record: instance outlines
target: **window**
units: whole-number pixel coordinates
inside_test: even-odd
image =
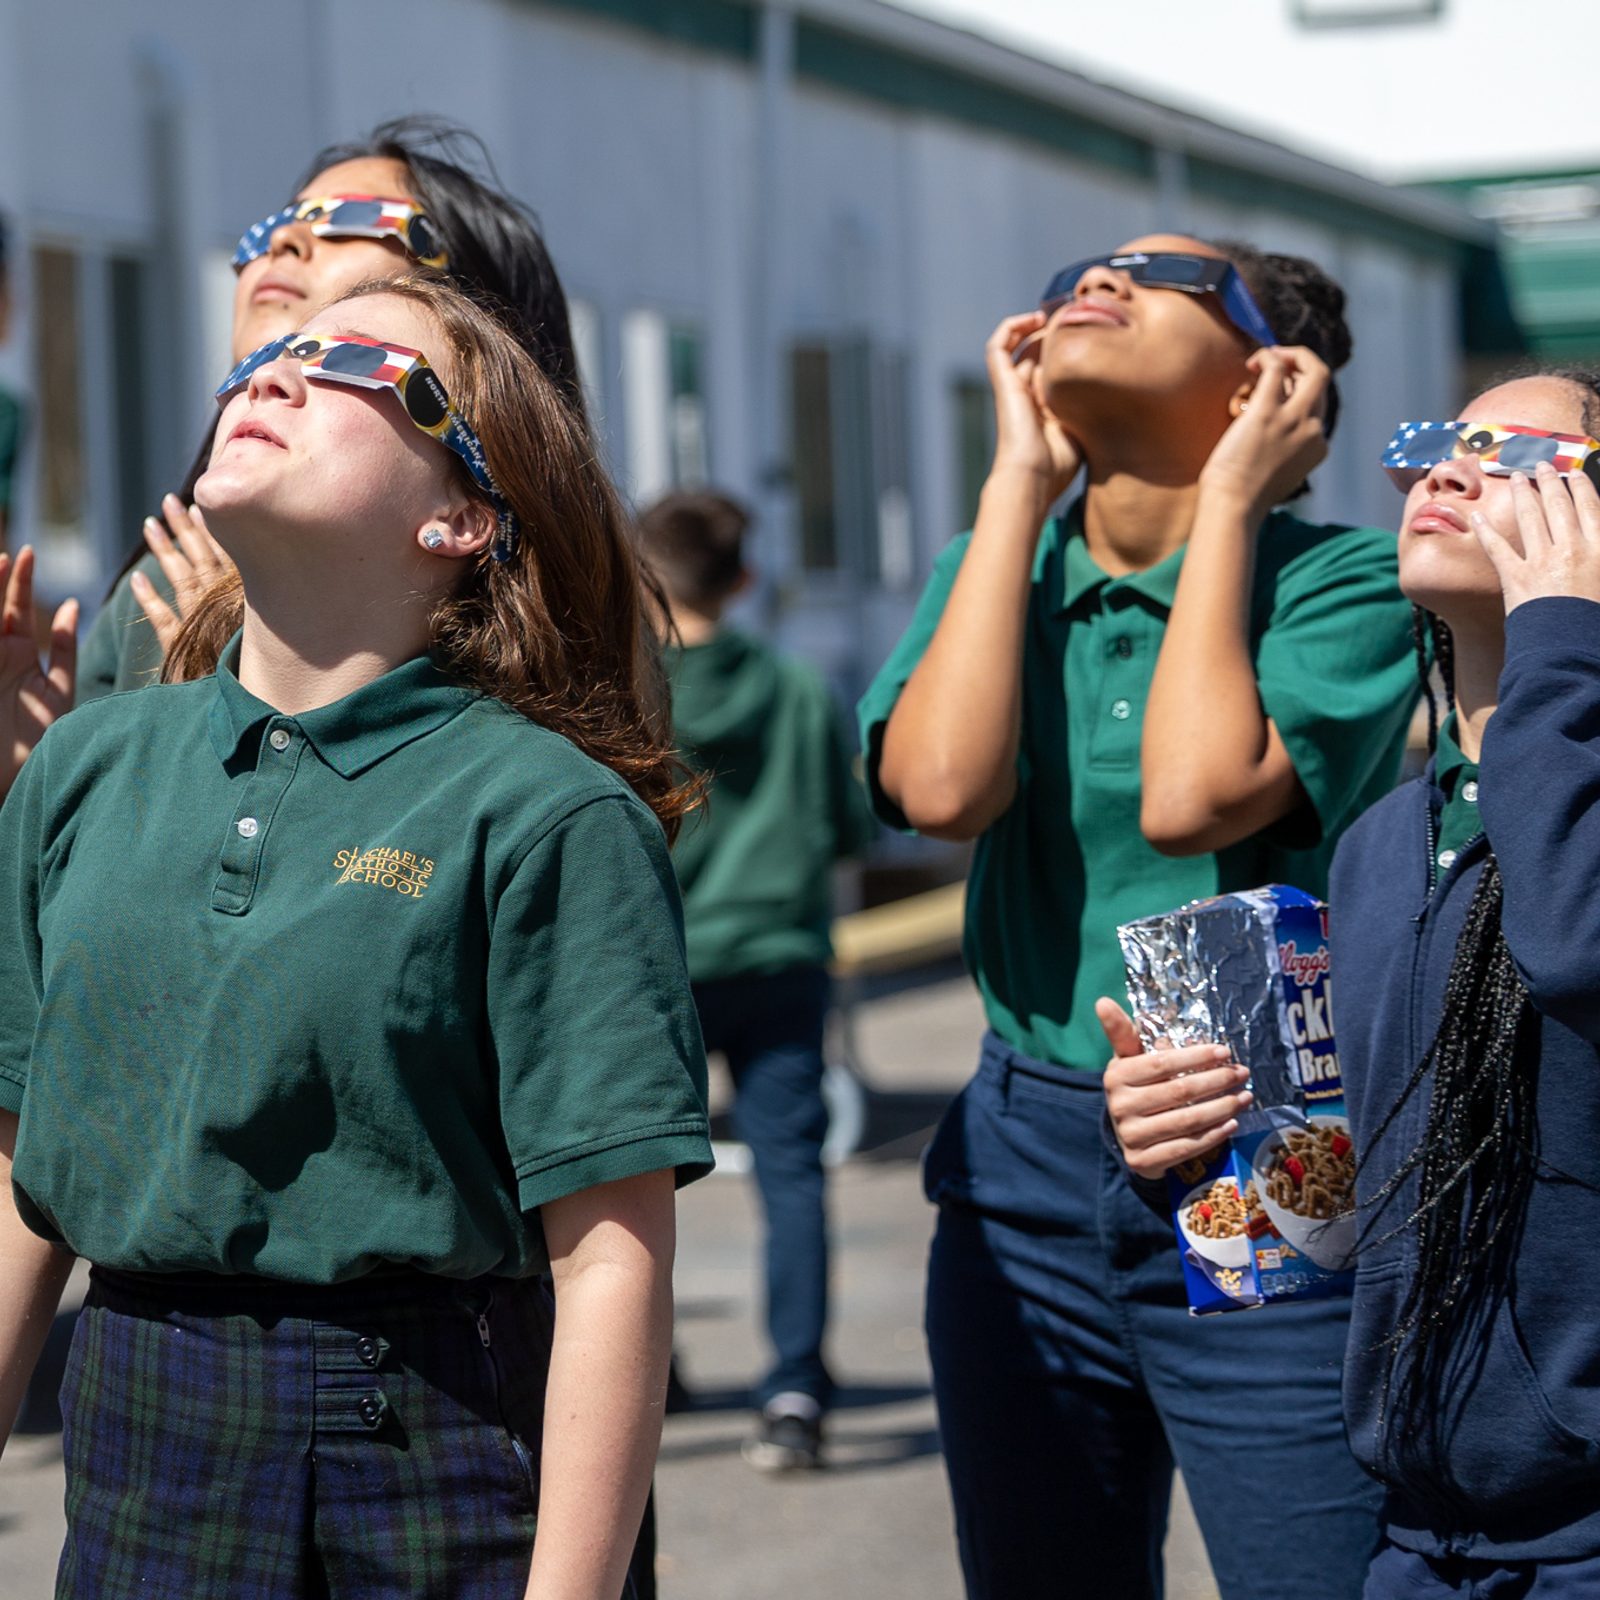
[[[78,257],[65,250],[40,245],[32,253],[34,357],[39,416],[39,514],[41,538],[51,544],[82,538],[87,489],[84,431],[80,393],[81,357],[80,282]]]
[[[961,527],[971,527],[975,521],[980,493],[990,470],[995,444],[995,418],[993,394],[989,383],[983,379],[964,377],[956,380],[953,389],[955,420],[955,460],[957,475],[957,508]]]
[[[622,319],[623,378],[629,487],[636,502],[645,503],[672,489],[705,485],[710,474],[702,334],[692,324],[670,320],[655,310],[635,310]]]
[[[907,366],[903,353],[878,347],[864,338],[798,344],[791,353],[790,374],[794,482],[798,507],[801,565],[809,572],[845,571],[864,581],[893,588],[907,587],[915,577],[909,490]]]

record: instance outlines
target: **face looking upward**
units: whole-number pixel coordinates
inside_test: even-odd
[[[397,393],[307,378],[298,360],[285,355],[262,365],[222,406],[208,468],[196,484],[196,498],[219,541],[246,571],[272,562],[304,565],[308,558],[331,577],[335,568],[386,571],[414,582],[425,531],[446,535],[440,558],[474,555],[483,549],[495,531],[495,515],[463,487],[456,459],[446,447],[412,424]],[[440,330],[423,308],[401,298],[380,293],[336,304],[306,321],[303,332],[375,338],[428,353],[447,389],[453,380]]]
[[[1075,425],[1091,406],[1096,411],[1115,398],[1188,419],[1218,435],[1230,421],[1230,401],[1248,392],[1251,380],[1245,364],[1253,346],[1228,319],[1214,294],[1194,294],[1134,283],[1125,271],[1096,264],[1085,270],[1072,297],[1054,311],[1045,327],[1040,359],[1044,394],[1052,412]],[[1121,247],[1117,254],[1170,251],[1222,260],[1215,248],[1186,236],[1160,234],[1141,237]]]
[[[1439,462],[1422,475],[1407,493],[1399,538],[1400,585],[1406,596],[1456,627],[1474,621],[1500,627],[1504,611],[1500,584],[1494,568],[1471,529],[1470,516],[1477,511],[1519,551],[1523,548],[1513,506],[1511,478],[1487,474],[1476,456],[1469,454]],[[1458,413],[1461,422],[1508,423],[1568,434],[1587,434],[1584,391],[1569,380],[1538,376],[1511,381],[1485,392]]]
[[[267,252],[246,264],[237,275],[234,305],[233,354],[237,361],[270,340],[306,326],[310,315],[362,281],[401,275],[411,263],[403,246],[395,239],[317,237],[307,222],[293,222],[274,229]],[[388,158],[363,158],[333,165],[315,176],[295,198],[336,194],[364,194],[413,201],[411,177],[402,163]]]

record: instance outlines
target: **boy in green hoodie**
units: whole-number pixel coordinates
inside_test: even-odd
[[[678,749],[710,782],[709,804],[688,820],[673,852],[684,900],[689,969],[707,1048],[725,1053],[735,1087],[734,1128],[750,1149],[766,1218],[767,1327],[775,1361],[756,1393],[759,1415],[744,1454],[759,1469],[816,1467],[832,1384],[822,1353],[827,1310],[828,1251],[821,1152],[828,1119],[822,1095],[824,1019],[829,1005],[831,870],[836,861],[863,851],[875,832],[830,693],[815,671],[722,624],[724,609],[751,581],[742,553],[750,516],[737,503],[717,493],[669,494],[640,517],[643,553],[663,585],[676,639],[664,648]]]

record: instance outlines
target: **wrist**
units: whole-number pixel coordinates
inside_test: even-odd
[[[1002,497],[1008,505],[1024,505],[1042,523],[1050,508],[1066,489],[1052,469],[1028,463],[997,460],[991,468],[980,493],[980,503]]]
[[[1229,480],[1208,479],[1203,471],[1198,481],[1197,523],[1202,513],[1221,524],[1238,524],[1246,533],[1253,533],[1273,507],[1259,490],[1253,492],[1248,487]]]

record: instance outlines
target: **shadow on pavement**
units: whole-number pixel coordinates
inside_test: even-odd
[[[908,1403],[925,1399],[931,1392],[926,1384],[857,1384],[839,1387],[830,1408],[835,1413]],[[747,1412],[751,1407],[751,1392],[747,1386],[716,1388],[690,1386],[687,1391],[688,1404],[673,1414],[692,1415],[726,1411]]]
[[[937,1430],[924,1426],[872,1432],[852,1431],[827,1436],[824,1447],[825,1474],[832,1476],[887,1469],[941,1454]],[[662,1464],[680,1463],[740,1453],[747,1430],[736,1430],[682,1437],[669,1434],[662,1444],[659,1458]]]

